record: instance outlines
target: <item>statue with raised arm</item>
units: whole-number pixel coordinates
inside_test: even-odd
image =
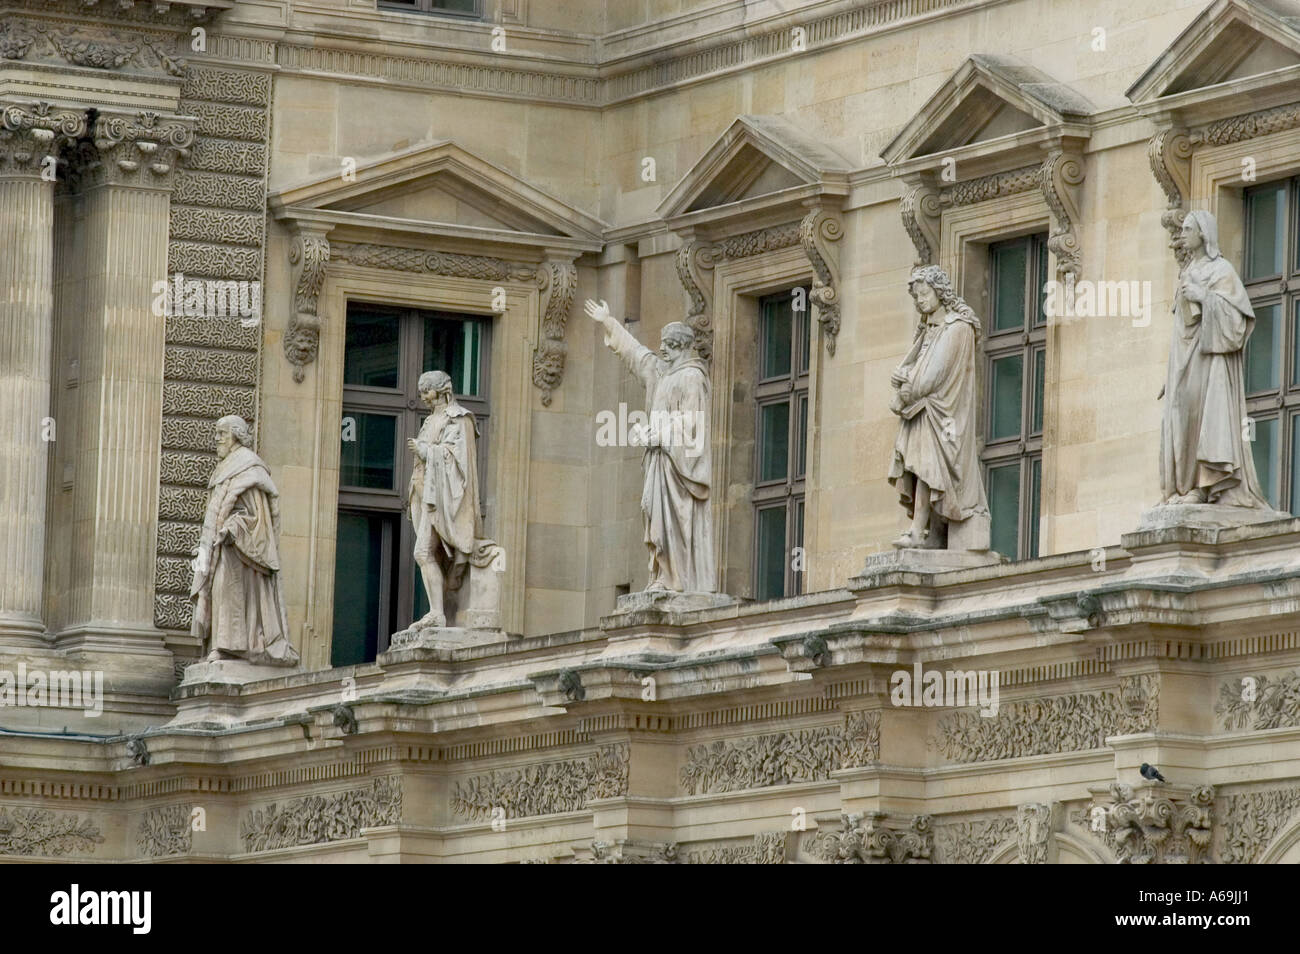
[[[190,593],[193,602],[192,635],[203,639],[209,663],[232,658],[269,666],[296,666],[300,656],[290,642],[280,575],[279,546],[280,520],[278,493],[265,463],[251,448],[252,430],[240,416],[225,416],[216,422],[216,448],[219,459],[208,481],[209,494],[199,543],[194,551],[193,578]]]
[[[1175,316],[1162,419],[1160,474],[1165,505],[1213,504],[1271,511],[1262,494],[1248,442],[1249,421],[1246,409],[1244,374],[1244,351],[1254,325],[1253,308],[1236,270],[1220,253],[1216,220],[1210,212],[1198,210],[1186,214],[1178,244],[1188,256],[1179,276],[1173,307]]]
[[[644,483],[641,503],[644,525],[644,541],[649,552],[649,580],[645,592],[713,593],[717,591],[711,509],[711,386],[707,367],[696,351],[694,331],[682,322],[671,322],[663,328],[659,350],[654,352],[637,341],[610,312],[606,302],[585,301],[585,313],[604,328],[604,342],[644,385],[649,424],[638,437],[643,446]]]
[[[907,285],[921,318],[912,346],[890,380],[896,390],[890,408],[901,420],[888,479],[899,490],[900,502],[911,519],[911,526],[893,543],[896,548],[988,551],[990,540],[990,518],[980,465],[977,441],[978,415],[975,365],[979,335],[979,319],[955,292],[947,274],[936,265],[915,268]]]

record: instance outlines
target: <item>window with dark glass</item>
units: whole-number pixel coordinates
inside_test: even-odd
[[[1297,213],[1300,178],[1254,186],[1244,192],[1245,243],[1241,275],[1253,306],[1256,321],[1246,348],[1244,373],[1248,420],[1244,426],[1263,494],[1276,509],[1293,513],[1300,509],[1300,245],[1297,241]]]
[[[427,412],[418,395],[418,378],[425,370],[445,370],[452,378],[459,402],[475,413],[479,431],[479,471],[486,495],[489,413],[487,379],[490,322],[478,316],[349,302],[346,325],[332,654],[332,666],[349,665],[371,660],[387,647],[388,636],[428,612],[427,601],[413,557],[414,531],[408,517],[406,493],[413,463],[406,442],[416,436]]]
[[[757,414],[755,484],[752,498],[755,514],[754,597],[759,600],[777,599],[803,592],[803,570],[795,570],[794,548],[802,546],[803,534],[805,478],[807,458],[811,329],[807,288],[797,288],[782,294],[760,299],[758,357],[755,393]]]
[[[982,454],[992,526],[992,548],[1013,559],[1030,559],[1038,556],[1042,469],[1042,432],[1046,343],[1045,284],[1049,279],[1046,235],[1036,234],[994,244],[989,247],[990,306],[985,328],[985,439]]]
[[[380,10],[386,9],[411,11],[468,18],[479,18],[483,16],[482,0],[379,0],[377,5]]]

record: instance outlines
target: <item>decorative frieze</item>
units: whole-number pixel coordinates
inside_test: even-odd
[[[1289,103],[1281,106],[1245,113],[1195,128],[1189,136],[1191,146],[1208,145],[1213,146],[1226,145],[1295,128],[1300,125],[1300,103]]]
[[[624,743],[600,747],[589,757],[528,765],[521,769],[502,770],[470,777],[455,784],[451,802],[452,811],[457,815],[477,820],[490,817],[494,809],[502,809],[508,819],[583,810],[589,800],[624,796],[628,791],[630,746]]]
[[[339,243],[332,244],[330,257],[334,260],[364,267],[399,270],[491,281],[543,282],[535,266],[488,256],[469,255],[369,244]]]
[[[596,841],[591,844],[591,864],[674,864],[679,863],[677,844],[672,843],[652,842],[630,839],[618,839],[612,842]]]
[[[81,25],[69,27],[44,21],[15,18],[0,24],[0,56],[8,60],[45,60],[87,69],[110,71],[130,67],[133,72],[151,72],[183,77],[187,63],[179,54],[181,39],[177,34],[158,31],[140,30],[124,32],[97,25]]]
[[[402,816],[402,781],[399,775],[375,778],[371,785],[341,792],[296,798],[279,805],[274,803],[263,809],[249,811],[241,824],[241,837],[245,852],[259,852],[360,838],[362,829],[399,824]]]
[[[1293,823],[1300,812],[1300,787],[1265,790],[1228,795],[1220,800],[1222,826],[1224,830],[1220,860],[1226,864],[1246,864],[1259,862],[1261,854],[1271,843],[1279,831]]]
[[[692,850],[687,855],[687,864],[782,864],[787,861],[788,847],[795,833],[785,830],[757,833],[750,842],[730,844]]]
[[[916,815],[909,818],[877,812],[841,815],[840,831],[817,832],[810,847],[812,853],[828,864],[877,864],[930,863],[934,847],[934,837],[930,815]]]
[[[1129,689],[1129,702],[1141,698],[1141,708],[1135,712],[1114,692],[1082,693],[1064,696],[1002,703],[996,716],[986,717],[970,711],[957,712],[940,719],[934,743],[945,757],[953,762],[968,763],[1065,752],[1086,751],[1104,747],[1107,736],[1149,731],[1155,727],[1159,695],[1154,676],[1145,675],[1132,678],[1149,680],[1144,689]]]
[[[803,239],[803,227],[801,222],[793,222],[778,226],[754,230],[718,240],[711,251],[715,260],[735,260],[799,245]]]
[[[1263,730],[1300,725],[1300,669],[1269,678],[1265,673],[1239,677],[1220,685],[1220,696],[1215,708],[1226,730]]]
[[[841,725],[718,741],[689,748],[681,774],[681,784],[688,795],[713,794],[753,788],[830,779],[831,772],[844,768],[864,765],[879,759],[880,718],[877,712],[850,712]]]
[[[995,198],[1032,191],[1040,187],[1042,165],[1034,165],[996,173],[956,183],[940,192],[938,201],[941,207],[960,207]]]
[[[1018,837],[1019,827],[1016,816],[1004,815],[991,818],[937,825],[938,861],[945,864],[985,864],[999,848]]]
[[[93,854],[97,846],[106,840],[90,817],[83,819],[78,814],[25,807],[11,808],[0,807],[0,855],[55,857],[78,854]]]
[[[143,857],[152,858],[189,853],[192,849],[193,833],[193,806],[187,803],[150,808],[142,816],[136,838],[137,849]]]
[[[542,403],[549,407],[552,393],[562,381],[567,350],[564,340],[565,330],[577,283],[577,270],[573,262],[552,260],[537,269],[537,281],[541,291],[542,318],[539,345],[533,356],[533,383],[543,392]]]

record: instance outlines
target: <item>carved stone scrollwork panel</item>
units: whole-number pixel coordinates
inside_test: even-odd
[[[552,260],[537,269],[537,281],[541,291],[541,326],[538,346],[533,355],[533,382],[542,392],[542,405],[550,406],[553,391],[559,387],[563,377],[567,348],[564,340],[565,330],[577,283],[577,269],[571,261]]]
[[[839,286],[838,244],[843,234],[842,226],[837,216],[827,210],[819,209],[808,213],[800,222],[800,240],[815,274],[810,297],[817,310],[818,321],[823,326],[828,354],[834,355],[837,337],[841,324],[841,307]]]
[[[320,318],[318,314],[318,300],[330,255],[330,245],[325,231],[300,229],[293,239],[289,253],[290,263],[293,267],[294,303],[289,326],[284,336],[283,345],[285,356],[294,367],[293,378],[300,383],[304,378],[306,365],[315,361],[319,344]]]
[[[1044,160],[1039,173],[1039,186],[1052,215],[1052,226],[1048,241],[1048,250],[1056,256],[1058,273],[1078,279],[1081,271],[1082,255],[1078,234],[1079,212],[1079,189],[1085,177],[1085,167],[1082,155],[1058,150],[1053,152]]]

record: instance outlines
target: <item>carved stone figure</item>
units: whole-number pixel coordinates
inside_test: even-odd
[[[191,634],[204,640],[208,663],[231,658],[268,666],[296,666],[300,655],[291,645],[279,572],[280,521],[278,494],[265,463],[251,448],[252,430],[240,416],[225,416],[216,422],[216,446],[219,460],[208,482],[209,494],[199,544],[195,549],[194,574],[189,595],[194,604]]]
[[[642,429],[644,481],[641,505],[644,521],[644,540],[649,551],[649,580],[645,592],[715,593],[716,583],[711,506],[711,390],[708,369],[695,349],[695,333],[685,323],[671,322],[664,327],[658,353],[639,343],[610,312],[606,302],[585,302],[586,315],[604,327],[604,342],[645,386],[649,425]]]
[[[414,554],[431,609],[411,630],[448,626],[448,601],[454,601],[459,623],[469,628],[497,628],[499,624],[499,574],[504,568],[503,549],[482,536],[479,479],[477,467],[477,424],[473,413],[455,400],[453,382],[447,373],[439,370],[424,372],[417,381],[421,398],[429,410],[417,437],[407,441],[415,460],[408,491],[409,515],[416,533]]]
[[[890,380],[896,391],[890,408],[902,419],[888,478],[899,490],[900,500],[913,523],[894,543],[894,547],[988,551],[990,539],[990,518],[979,462],[977,441],[978,415],[975,367],[980,320],[954,290],[948,275],[938,266],[927,265],[913,270],[908,286],[921,318],[912,346]]]
[[[1160,470],[1164,505],[1213,504],[1267,510],[1245,434],[1248,425],[1244,381],[1244,353],[1254,325],[1253,308],[1236,270],[1219,252],[1216,220],[1210,212],[1198,210],[1187,213],[1177,245],[1185,257],[1174,298],[1175,319],[1164,396]]]

